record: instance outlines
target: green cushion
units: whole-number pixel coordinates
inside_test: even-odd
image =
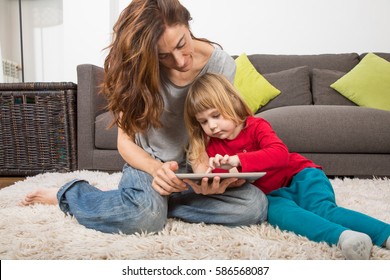
[[[344,96],[356,104],[361,106],[385,110],[390,110],[390,62],[372,53],[368,53],[354,68],[331,85],[330,86]]]
[[[244,53],[235,59],[236,65],[236,73],[234,81],[234,85],[241,95],[254,114],[259,108],[265,105],[272,99],[279,95],[280,91],[271,84],[259,73],[257,71],[250,61],[245,53]]]

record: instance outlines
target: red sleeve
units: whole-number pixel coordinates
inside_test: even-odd
[[[253,148],[248,150],[248,152],[241,152],[237,154],[240,160],[242,168],[242,172],[252,172],[265,171],[284,167],[288,165],[289,154],[288,149],[284,143],[280,139],[267,121],[261,118],[254,120],[253,126],[250,126],[250,136],[252,139]]]

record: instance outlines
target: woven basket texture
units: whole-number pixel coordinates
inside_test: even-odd
[[[54,83],[0,83],[0,176],[25,176],[48,172],[67,172],[77,169],[76,120],[76,101],[77,85],[69,82],[58,82]]]

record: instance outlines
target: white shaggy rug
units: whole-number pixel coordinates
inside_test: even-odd
[[[47,260],[111,259],[118,260],[154,259],[179,260],[214,259],[214,260],[239,259],[245,260],[256,259],[270,260],[285,259],[305,260],[310,259],[322,260],[343,259],[339,249],[335,246],[331,247],[323,243],[315,243],[289,232],[282,232],[266,224],[246,227],[232,228],[217,225],[191,224],[176,220],[170,219],[162,232],[155,234],[128,235],[108,234],[85,228],[73,218],[64,215],[57,206],[36,205],[27,207],[17,206],[26,193],[38,187],[57,188],[75,177],[85,179],[99,188],[116,188],[120,178],[120,173],[109,174],[104,172],[76,171],[71,173],[47,173],[28,178],[0,191],[0,259],[5,260],[23,259],[28,260],[42,259]],[[363,212],[390,223],[390,179],[331,179],[339,206],[341,206]],[[371,259],[390,259],[390,251],[374,246]]]

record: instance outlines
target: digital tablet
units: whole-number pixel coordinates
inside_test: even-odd
[[[178,173],[176,174],[179,179],[183,179],[200,180],[205,177],[209,178],[213,178],[217,176],[221,178],[221,179],[232,178],[236,178],[245,179],[252,182],[260,178],[266,174],[266,172],[244,172],[240,173],[206,173],[208,174],[202,173]]]

